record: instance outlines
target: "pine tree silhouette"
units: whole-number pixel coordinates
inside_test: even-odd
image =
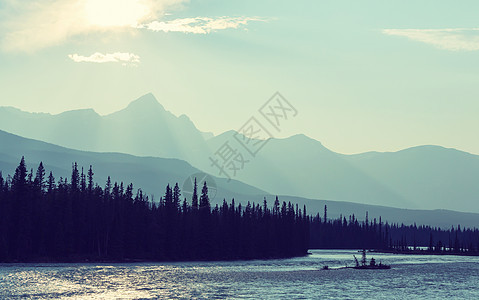
[[[458,227],[447,230],[425,226],[390,224],[379,218],[379,222],[360,221],[354,215],[328,219],[326,215],[311,217],[306,214],[306,205],[301,209],[293,203],[280,202],[278,196],[270,209],[265,198],[262,205],[247,201],[245,205],[224,199],[222,203],[211,209],[207,183],[203,184],[199,201],[196,193],[196,210],[193,196],[191,208],[185,198],[180,208],[181,192],[177,183],[166,187],[165,194],[158,203],[146,197],[141,189],[134,190],[133,185],[113,182],[109,176],[104,189],[93,181],[93,170],[91,165],[86,175],[79,171],[78,164],[73,163],[70,181],[60,177],[57,182],[52,172],[45,178],[46,170],[41,162],[35,172],[28,172],[23,156],[12,177],[0,174],[0,261],[67,261],[136,259],[151,260],[196,260],[278,258],[306,255],[308,248],[362,249],[367,248],[399,252],[420,251],[412,249],[408,243],[426,247],[438,253],[458,253],[462,255],[479,255],[479,230]],[[448,249],[442,241],[449,241]]]

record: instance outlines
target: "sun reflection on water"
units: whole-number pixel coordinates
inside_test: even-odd
[[[393,265],[393,269],[377,271],[343,270],[320,271],[321,266],[339,267],[345,264],[352,264],[352,255],[355,251],[313,251],[313,255],[308,257],[278,260],[261,261],[157,263],[107,264],[11,264],[0,265],[0,299],[18,299],[22,298],[41,299],[200,299],[208,298],[219,299],[256,299],[261,298],[280,299],[355,298],[397,299],[406,298],[479,298],[479,293],[476,287],[479,282],[479,258],[451,256],[416,256],[377,254],[376,258]]]

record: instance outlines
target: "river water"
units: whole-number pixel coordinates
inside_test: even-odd
[[[0,264],[0,299],[171,299],[325,299],[329,298],[346,299],[479,299],[479,257],[398,255],[390,254],[373,254],[377,261],[392,265],[392,270],[363,270],[345,269],[322,271],[321,266],[326,265],[334,268],[353,264],[353,254],[360,255],[357,251],[321,250],[313,250],[311,255],[299,258],[279,260],[263,260],[224,262],[141,263],[100,264],[96,263],[66,264]]]

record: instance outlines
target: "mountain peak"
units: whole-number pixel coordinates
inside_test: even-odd
[[[299,143],[304,146],[309,145],[307,146],[316,147],[326,148],[321,142],[306,135],[301,133],[297,134],[295,134],[291,136],[281,139],[295,143],[293,144]]]
[[[78,116],[88,116],[99,117],[98,113],[93,109],[89,108],[85,109],[79,109],[67,111],[61,113],[56,116],[69,116],[69,117],[73,115]]]
[[[158,101],[152,93],[148,93],[131,102],[128,106],[127,109],[132,109],[155,110],[164,110],[164,108]]]

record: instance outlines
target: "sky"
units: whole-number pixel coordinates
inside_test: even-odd
[[[200,130],[217,133],[240,128],[278,90],[298,112],[297,116],[282,127],[277,138],[302,133],[320,141],[331,150],[345,154],[372,151],[395,151],[417,145],[434,144],[479,154],[479,26],[478,21],[479,1],[395,1],[219,0],[0,0],[0,106],[13,106],[26,111],[56,113],[74,109],[91,108],[103,115],[122,109],[135,99],[151,91],[165,108],[177,115],[186,114]]]

